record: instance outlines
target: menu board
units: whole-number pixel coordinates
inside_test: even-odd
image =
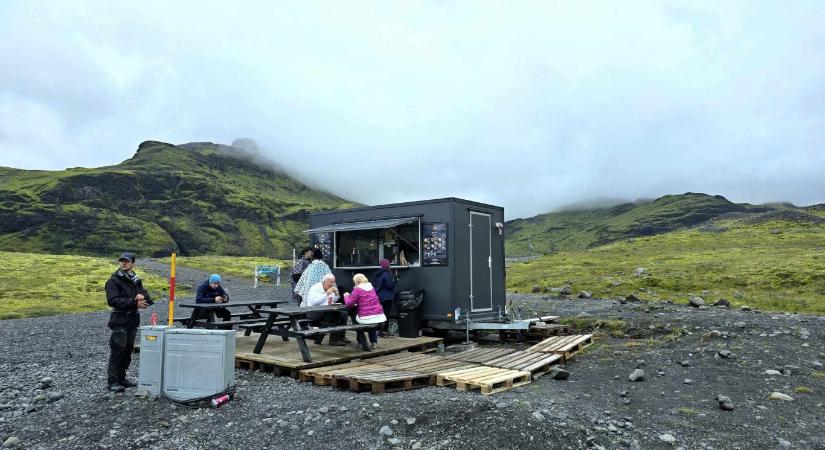
[[[334,257],[333,252],[333,244],[332,246],[333,233],[329,232],[324,233],[319,233],[313,234],[313,247],[318,248],[322,251],[323,255],[322,260],[326,262],[328,265],[332,266]]]
[[[422,223],[423,252],[423,265],[427,266],[440,265],[448,265],[448,223]]]

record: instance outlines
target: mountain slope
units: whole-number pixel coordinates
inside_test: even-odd
[[[540,291],[547,292],[569,282],[574,293],[585,290],[597,298],[623,298],[630,294],[645,300],[672,300],[684,303],[693,295],[702,296],[708,304],[723,298],[735,305],[745,305],[772,310],[825,313],[825,209],[809,208],[807,213],[778,211],[713,219],[700,226],[657,235],[625,240],[585,250],[560,251],[551,255],[509,264],[507,278],[508,288],[522,292]]]
[[[303,232],[310,211],[354,206],[354,204],[330,194],[311,189],[277,169],[256,163],[249,152],[238,148],[208,143],[194,143],[177,146],[159,142],[148,141],[141,144],[132,158],[118,165],[91,169],[75,168],[62,171],[34,171],[0,168],[0,250],[98,255],[113,254],[128,248],[145,255],[166,255],[174,248],[184,255],[211,254],[289,256],[292,248],[307,241]]]
[[[534,254],[539,255],[558,251],[587,249],[628,238],[661,234],[699,224],[711,219],[733,213],[761,213],[788,208],[788,206],[757,206],[733,203],[721,196],[714,196],[698,193],[687,193],[680,195],[667,195],[647,203],[628,203],[612,207],[579,211],[566,211],[544,214],[526,219],[516,219],[507,223],[508,233],[506,247],[508,256],[522,256],[531,254],[530,245],[531,240]]]

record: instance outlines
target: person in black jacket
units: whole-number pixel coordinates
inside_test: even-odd
[[[133,270],[135,263],[135,254],[128,252],[122,254],[118,261],[119,269],[113,273],[105,285],[106,296],[108,305],[112,308],[108,325],[111,330],[110,343],[110,355],[108,365],[107,376],[108,390],[115,392],[122,392],[128,387],[136,387],[136,382],[126,379],[126,372],[131,362],[131,356],[134,350],[135,339],[140,321],[139,309],[146,309],[152,302],[139,277]]]
[[[397,285],[397,280],[393,275],[390,268],[390,262],[387,258],[379,261],[380,268],[373,281],[372,284],[379,298],[381,304],[387,317],[396,313],[393,310],[395,293],[395,289]],[[387,321],[382,328],[382,336],[386,338],[387,325]]]
[[[228,295],[221,285],[221,277],[217,274],[213,274],[197,288],[196,295],[196,303],[227,303],[229,299]],[[225,321],[231,320],[231,312],[225,308],[220,308],[216,309],[210,309],[211,312],[220,317]]]

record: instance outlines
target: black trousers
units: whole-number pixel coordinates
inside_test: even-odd
[[[110,355],[107,372],[107,380],[108,384],[122,383],[126,378],[126,372],[131,362],[131,357],[134,350],[135,342],[137,331],[137,327],[116,327],[111,330],[110,343]]]
[[[208,319],[210,314],[214,314],[215,318],[220,318],[224,321],[230,321],[232,317],[231,316],[231,312],[226,308],[219,308],[215,309],[210,309],[208,312],[201,309],[196,311],[196,320],[201,319]]]
[[[346,325],[348,316],[347,311],[329,311],[325,312],[307,313],[307,318],[311,320],[322,324],[327,327],[331,326]],[[330,334],[329,338],[330,342],[339,341],[344,337],[344,332],[335,332]]]
[[[347,311],[328,311],[326,312],[316,312],[307,314],[307,318],[315,322],[319,322],[329,326],[346,325],[348,315]]]

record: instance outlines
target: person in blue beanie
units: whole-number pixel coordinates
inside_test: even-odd
[[[221,277],[217,274],[213,274],[197,288],[196,295],[196,303],[228,303],[229,297],[221,285]],[[209,309],[210,311],[225,321],[231,320],[231,312],[226,308]],[[205,318],[201,316],[200,318]]]

